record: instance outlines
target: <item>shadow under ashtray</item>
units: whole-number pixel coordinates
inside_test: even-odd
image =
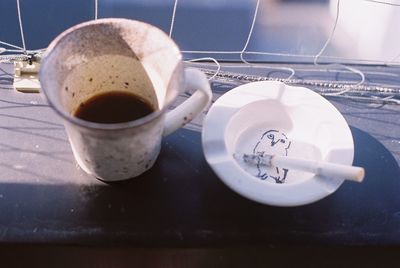
[[[296,137],[296,131],[299,126],[292,122],[289,107],[285,107],[283,104],[276,100],[262,100],[248,104],[243,107],[232,117],[227,126],[225,133],[225,141],[229,154],[234,155],[235,160],[242,169],[256,179],[266,183],[279,184],[293,184],[300,183],[313,178],[314,174],[307,172],[276,167],[267,166],[258,156],[274,155],[285,156],[298,157],[311,160],[322,160],[322,154],[319,148],[313,144],[301,140]],[[246,161],[245,156],[256,156],[253,161]],[[303,130],[302,136],[307,136],[304,129]]]

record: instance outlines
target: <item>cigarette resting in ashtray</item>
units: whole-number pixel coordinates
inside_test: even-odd
[[[234,153],[234,159],[241,160],[245,163],[252,165],[257,165],[272,166],[296,170],[304,171],[313,173],[322,177],[331,177],[354,181],[358,182],[362,182],[364,178],[365,174],[364,168],[333,163],[322,161],[317,161],[285,156],[272,155],[264,154],[262,155]]]

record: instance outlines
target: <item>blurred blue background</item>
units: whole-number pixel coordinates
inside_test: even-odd
[[[323,45],[330,31],[333,21],[329,11],[329,1],[323,0],[262,0],[258,14],[256,26],[247,50],[264,51],[279,53],[309,54],[314,56]],[[239,51],[243,48],[250,28],[257,0],[180,0],[178,5],[173,35],[181,50],[216,50]],[[66,29],[74,25],[94,18],[94,0],[40,0],[20,0],[27,49],[34,49],[45,48],[53,38]],[[174,0],[99,0],[99,18],[110,17],[121,17],[145,21],[157,26],[168,33],[174,4]],[[22,46],[18,21],[16,0],[0,0],[0,40]],[[246,55],[247,58],[254,60],[280,60],[283,58],[274,56]],[[238,55],[221,55],[217,59],[239,59]],[[194,58],[206,55],[186,53],[185,58]],[[327,53],[339,53],[335,46],[329,46]]]

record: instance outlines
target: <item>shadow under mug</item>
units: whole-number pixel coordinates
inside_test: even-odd
[[[52,107],[64,120],[64,124],[76,161],[83,170],[104,181],[116,181],[136,177],[152,167],[160,151],[162,137],[170,134],[190,121],[210,103],[212,95],[208,81],[203,73],[195,69],[184,69],[180,51],[174,41],[158,28],[142,22],[125,19],[108,18],[82,23],[67,30],[58,36],[49,46],[42,60],[39,77],[42,89]],[[104,124],[86,121],[73,116],[81,104],[94,96],[111,91],[121,91],[134,94],[150,103],[155,111],[148,115],[133,121],[121,123]],[[167,109],[183,89],[195,91],[191,97],[172,111]]]

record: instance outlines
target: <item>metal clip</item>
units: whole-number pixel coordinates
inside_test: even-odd
[[[40,84],[38,79],[38,75],[40,64],[37,58],[32,54],[30,54],[27,60],[21,61],[15,61],[14,64],[15,73],[14,74],[14,87],[17,91],[27,93],[40,93]]]

